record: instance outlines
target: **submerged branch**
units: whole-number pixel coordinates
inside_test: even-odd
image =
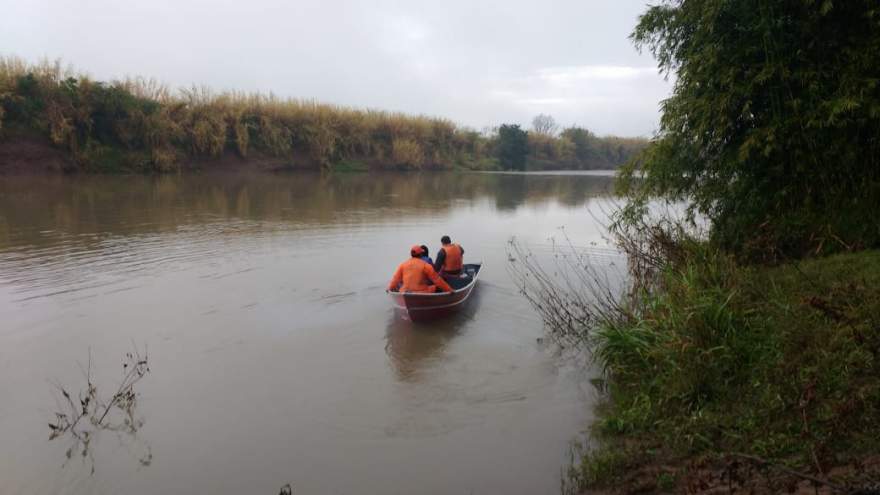
[[[54,385],[63,400],[55,399],[59,410],[54,413],[55,421],[47,423],[50,430],[49,441],[64,436],[72,439],[73,445],[66,451],[66,457],[70,459],[74,451],[81,452],[82,457],[92,459],[92,472],[94,472],[94,461],[90,449],[92,439],[101,431],[112,431],[129,435],[133,439],[137,440],[137,433],[144,421],[136,417],[137,394],[134,388],[136,384],[150,372],[146,350],[142,353],[135,347],[134,351],[126,353],[123,363],[123,377],[118,387],[108,400],[103,400],[92,378],[91,351],[89,351],[88,364],[84,371],[86,387],[77,394],[78,405],[69,391],[59,384]],[[142,465],[149,465],[152,457],[149,445],[144,444],[145,454],[138,459]],[[117,420],[112,414],[115,410],[124,416]]]

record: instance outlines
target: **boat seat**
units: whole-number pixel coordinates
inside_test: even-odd
[[[472,280],[477,270],[473,265],[466,265],[465,266],[461,273],[457,275],[444,274],[443,277],[450,286],[455,290],[461,289],[469,284]]]

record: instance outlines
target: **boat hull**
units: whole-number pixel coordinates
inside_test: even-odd
[[[467,284],[451,293],[432,294],[418,293],[402,293],[391,291],[389,293],[396,308],[403,316],[412,321],[427,321],[442,318],[456,312],[464,306],[476,286],[477,278],[482,264],[470,264],[465,266],[465,273],[471,273],[470,278]]]

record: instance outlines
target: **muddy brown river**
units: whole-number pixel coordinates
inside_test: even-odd
[[[548,260],[562,232],[601,259],[608,255],[598,223],[607,209],[612,177],[608,174],[422,174],[145,176],[141,177],[0,177],[0,494],[275,494],[288,482],[296,494],[556,494],[571,440],[588,426],[595,397],[586,360],[544,343],[541,322],[519,293],[508,271],[507,242],[514,237]],[[428,244],[433,255],[445,233],[466,248],[465,262],[485,262],[476,291],[459,315],[431,324],[413,324],[398,318],[384,289],[396,265],[407,258],[410,244]],[[97,431],[85,455],[70,437],[49,441],[48,423],[60,406],[57,384],[75,392],[85,386],[86,367],[101,392],[112,392],[121,378],[123,355],[134,348],[147,350],[151,372],[136,384],[138,432]]]

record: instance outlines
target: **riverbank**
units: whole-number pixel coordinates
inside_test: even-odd
[[[109,174],[156,173],[147,154],[140,151],[121,148],[106,148],[85,158],[55,145],[47,138],[34,131],[16,129],[5,133],[0,139],[0,175],[31,175],[87,173]],[[306,155],[292,153],[284,158],[256,152],[244,157],[232,152],[225,152],[217,156],[194,157],[178,163],[173,171],[188,173],[219,172],[278,172],[327,170],[342,172],[365,172],[373,170],[387,170],[380,164],[364,160],[347,160],[324,167]]]
[[[872,250],[801,261],[774,267],[742,265],[697,243],[679,248],[662,269],[656,290],[643,293],[626,317],[603,323],[593,338],[595,355],[606,371],[606,405],[592,432],[602,447],[581,453],[569,473],[570,493],[635,493],[659,491],[705,493],[754,490],[765,493],[807,488],[860,487],[880,480],[880,333],[880,251]],[[809,476],[824,483],[808,481]]]
[[[126,150],[112,150],[94,158],[84,169],[74,155],[53,145],[50,140],[33,132],[6,132],[6,139],[0,139],[0,176],[84,174],[155,174],[145,154]],[[391,167],[379,160],[361,159],[348,159],[323,167],[306,155],[294,154],[288,157],[278,157],[257,153],[244,157],[228,152],[216,157],[196,157],[179,164],[174,172],[202,174],[207,173],[274,173],[297,172],[379,173],[414,172],[409,167]],[[540,173],[551,175],[564,174],[589,174],[612,176],[617,172],[613,169],[575,170],[551,167],[528,167],[526,171],[502,170],[495,168],[468,168],[461,166],[454,166],[450,169],[439,167],[426,168],[419,170],[434,172],[470,172],[511,174]]]
[[[152,80],[138,79],[103,82],[51,63],[30,64],[15,58],[0,58],[0,143],[13,165],[0,165],[8,170],[34,169],[92,173],[172,172],[217,167],[251,167],[272,169],[377,170],[497,170],[513,168],[531,170],[561,169],[582,170],[618,168],[644,149],[648,141],[642,138],[600,137],[581,127],[570,127],[559,132],[526,132],[510,125],[500,127],[517,130],[509,135],[524,141],[513,151],[497,128],[480,133],[442,118],[345,107],[307,100],[283,99],[270,95],[234,92],[214,93],[200,86],[174,92]],[[53,155],[52,164],[41,166],[38,158]]]

